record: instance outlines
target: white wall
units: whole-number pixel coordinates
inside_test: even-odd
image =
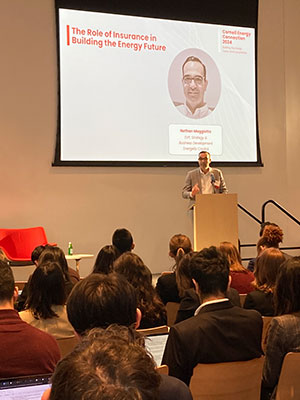
[[[0,104],[2,194],[1,199],[1,226],[6,228],[44,226],[49,240],[57,242],[59,246],[66,250],[68,242],[72,240],[75,252],[87,252],[96,254],[101,247],[110,242],[113,231],[118,227],[126,227],[133,232],[137,251],[154,273],[168,268],[171,264],[168,254],[168,240],[175,233],[184,233],[192,237],[192,223],[186,212],[186,202],[181,199],[181,189],[188,168],[123,168],[51,167],[54,153],[57,115],[57,77],[54,0],[2,0],[0,4],[0,46],[2,50],[0,68],[1,89]],[[231,192],[237,192],[241,204],[259,217],[262,202],[272,198],[286,207],[300,219],[298,171],[300,163],[299,151],[300,53],[298,27],[300,20],[300,2],[296,0],[260,0],[258,42],[258,90],[259,122],[262,153],[264,168],[222,168]],[[274,219],[282,225],[286,235],[285,244],[298,245],[299,228],[293,223],[288,223],[274,211],[269,210],[267,219]],[[256,242],[258,226],[240,213],[239,234],[242,242]],[[83,277],[90,272],[93,261],[81,261],[81,273]],[[20,270],[17,278],[23,278]]]

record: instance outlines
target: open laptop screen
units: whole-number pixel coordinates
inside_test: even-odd
[[[50,387],[50,379],[51,375],[39,375],[35,376],[31,376],[15,378],[10,378],[0,379],[0,398],[10,400],[40,400],[45,390]]]

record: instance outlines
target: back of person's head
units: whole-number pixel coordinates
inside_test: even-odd
[[[235,245],[230,242],[225,241],[220,243],[220,247],[219,248],[221,252],[228,260],[230,268],[231,271],[242,272],[247,272],[246,267],[245,269],[242,265],[242,261],[239,253],[238,250]]]
[[[0,260],[0,304],[5,303],[13,298],[14,294],[15,284],[14,278],[11,267],[9,266],[7,262]]]
[[[215,246],[210,246],[212,247],[202,249],[202,250],[194,255],[191,260],[191,277],[195,280],[199,287],[201,298],[211,295],[225,295],[227,290],[229,279],[229,263],[227,259]]]
[[[259,236],[262,237],[264,232],[264,230],[267,226],[271,226],[278,227],[278,225],[269,221],[265,221],[267,222],[263,222],[260,227],[260,229]]]
[[[100,273],[107,274],[113,271],[113,264],[120,254],[117,248],[113,245],[105,245],[99,252],[96,259],[95,264],[93,268],[93,273]]]
[[[133,242],[133,238],[131,234],[127,229],[123,228],[119,229],[118,229],[113,233],[112,240],[112,244],[117,248],[120,253],[121,254],[125,252],[130,251],[132,250],[134,246]]]
[[[131,285],[135,288],[137,297],[138,304],[143,316],[153,321],[160,318],[165,312],[164,306],[154,288],[152,285],[152,273],[139,256],[131,252],[125,252],[114,262],[114,271],[119,274],[125,277]]]
[[[176,276],[176,281],[178,288],[180,298],[184,296],[184,293],[187,289],[194,288],[194,285],[192,280],[191,269],[191,261],[192,257],[198,252],[189,252],[183,256],[179,262],[175,272]]]
[[[44,245],[40,245],[36,247],[35,248],[32,252],[31,255],[31,259],[34,264],[38,264],[37,263],[39,259],[39,258],[44,250],[45,250],[46,246]]]
[[[41,254],[38,260],[38,265],[39,265],[47,261],[50,261],[58,263],[64,275],[65,280],[69,282],[70,280],[70,276],[69,276],[67,260],[66,260],[64,252],[58,247],[57,246],[53,246],[47,245],[44,250]]]
[[[284,256],[280,250],[276,248],[266,248],[257,258],[255,264],[254,274],[256,279],[255,284],[258,289],[267,292],[272,292],[274,288],[280,266],[285,260]]]
[[[136,316],[137,302],[135,290],[125,278],[117,274],[112,274],[107,275],[101,274],[92,274],[76,284],[72,290],[67,302],[67,307],[68,319],[77,333],[81,335],[86,331],[96,327],[105,328],[111,324],[115,323],[120,325],[129,326],[136,323]]]
[[[122,400],[157,400],[161,378],[155,368],[155,364],[144,348],[133,339],[137,334],[125,327],[113,326],[105,330],[94,329],[87,334],[82,341],[72,352],[59,362],[52,378],[52,387],[49,400]]]
[[[176,263],[175,268],[179,262],[183,255],[188,253],[192,251],[192,245],[190,239],[185,235],[181,234],[177,234],[171,237],[169,244],[169,255],[173,258],[175,259]]]
[[[50,308],[54,305],[64,305],[66,300],[64,275],[58,263],[51,261],[45,261],[38,266],[33,273],[29,281],[28,288],[28,297],[26,303],[26,308],[30,309],[34,316],[38,319],[44,319],[56,317],[58,315]]]
[[[283,241],[283,232],[281,228],[279,226],[275,225],[268,225],[264,228],[262,237],[258,240],[257,245],[258,254],[265,248],[269,248],[271,247],[278,248],[280,243]]]
[[[299,312],[300,310],[300,257],[299,256],[286,260],[280,267],[278,273],[274,291],[274,301],[275,311],[276,315],[288,314],[289,313]]]

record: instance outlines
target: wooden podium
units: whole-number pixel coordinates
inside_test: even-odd
[[[225,241],[232,242],[238,249],[238,219],[237,194],[200,194],[196,196],[196,201],[194,207],[194,247],[195,251],[199,251],[205,247],[209,247],[213,245],[219,248],[220,242]]]

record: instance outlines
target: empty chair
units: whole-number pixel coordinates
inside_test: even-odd
[[[48,244],[47,238],[43,227],[32,227],[34,228],[18,229],[0,229],[0,247],[3,251],[8,260],[10,260],[12,265],[20,263],[27,264],[32,264],[31,257],[32,252],[36,247],[40,245],[44,245]]]
[[[279,380],[277,390],[276,400],[294,400],[300,398],[300,381],[299,377],[300,361],[300,353],[296,353],[290,352],[285,357],[283,363]]]
[[[194,368],[194,372],[191,380],[190,387],[192,394],[194,400],[258,400],[260,397],[260,392],[261,380],[264,357],[260,357],[251,360],[211,364],[199,364]]]

